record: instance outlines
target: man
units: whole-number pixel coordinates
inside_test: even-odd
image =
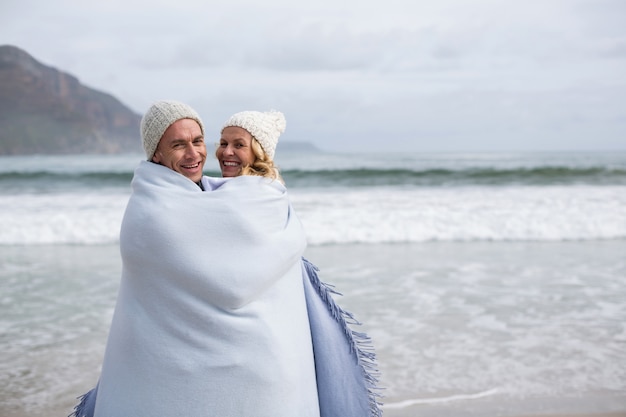
[[[97,389],[87,396],[75,412],[76,416],[114,417],[122,416],[171,417],[182,415],[201,417],[222,416],[245,417],[320,417],[313,351],[302,276],[302,256],[306,246],[304,230],[291,208],[286,190],[281,183],[261,177],[215,178],[204,192],[201,183],[206,154],[203,125],[195,111],[179,102],[157,102],[149,109],[142,120],[141,131],[146,158],[135,170],[131,185],[132,190],[120,229],[120,251],[122,259],[122,276]]]
[[[186,104],[175,101],[160,101],[153,104],[142,118],[141,127],[142,142],[148,160],[167,167],[191,180],[202,188],[201,181],[207,154],[204,138],[204,127],[198,114]]]

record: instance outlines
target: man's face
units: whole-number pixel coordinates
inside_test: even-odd
[[[220,142],[216,150],[216,157],[219,162],[223,177],[234,177],[240,175],[241,169],[246,166],[251,165],[255,162],[256,158],[252,149],[252,135],[244,129],[239,127],[231,126],[224,129],[221,135]]]
[[[154,155],[152,161],[167,167],[183,175],[196,183],[201,180],[203,173],[203,168],[206,161],[206,148],[202,131],[198,123],[191,119],[182,119],[175,122],[167,128],[160,140]]]

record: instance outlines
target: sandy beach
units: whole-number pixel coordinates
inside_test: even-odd
[[[383,408],[383,417],[421,417],[433,415],[438,415],[441,417],[445,417],[453,415],[463,416],[496,417],[592,417],[626,417],[626,411],[603,413],[578,413],[556,414],[547,413],[527,414],[504,414],[476,413],[466,409],[466,413],[456,414],[449,414],[442,410],[437,414],[424,413],[418,408],[410,410],[387,410]],[[67,400],[45,409],[16,409],[5,409],[3,405],[1,409],[3,417],[49,417],[53,416],[64,417],[71,413],[73,409],[74,402]]]
[[[461,294],[454,295],[444,309],[445,316],[432,318],[434,314],[424,302],[435,292],[441,300],[448,297],[444,278],[460,271],[465,275],[465,287],[477,287],[467,280],[477,273],[467,266],[482,262],[491,266],[480,273],[496,274],[500,267],[519,271],[524,263],[543,274],[555,268],[560,259],[577,260],[585,253],[590,257],[572,268],[603,273],[600,265],[609,265],[613,273],[624,250],[623,242],[590,243],[501,245],[481,244],[346,245],[309,247],[306,256],[320,267],[321,275],[343,293],[337,300],[364,323],[362,328],[372,337],[378,353],[385,402],[384,415],[388,417],[418,417],[626,416],[626,396],[607,388],[619,383],[619,359],[607,368],[600,362],[586,362],[585,366],[596,367],[588,378],[576,371],[576,363],[586,357],[576,357],[578,350],[551,350],[552,339],[536,339],[541,345],[541,355],[565,354],[573,357],[552,361],[551,368],[538,372],[536,367],[544,366],[537,359],[511,376],[505,373],[512,362],[510,356],[520,356],[518,362],[535,356],[517,339],[522,334],[537,332],[535,338],[554,333],[550,321],[571,338],[600,336],[587,335],[587,326],[612,329],[613,323],[621,324],[620,311],[609,308],[611,297],[603,296],[602,287],[589,287],[588,294],[603,298],[599,302],[609,314],[604,321],[588,322],[600,318],[599,313],[589,306],[591,317],[578,316],[582,333],[579,337],[569,307],[560,312],[551,307],[551,319],[542,324],[538,321],[519,335],[506,311],[501,311],[499,320],[508,321],[505,341],[501,329],[494,333],[481,328],[479,334],[465,324],[458,328],[449,315]],[[3,248],[4,318],[15,322],[0,340],[3,344],[0,413],[3,417],[32,417],[67,416],[77,402],[75,398],[96,384],[114,302],[120,269],[117,245],[85,246],[56,246],[51,247]],[[533,373],[550,376],[554,386],[575,382],[581,386],[597,387],[567,394],[559,390],[547,395],[533,393],[546,389],[541,381],[522,380]],[[465,331],[464,359],[449,341],[436,335],[445,333],[444,324],[458,332]],[[618,279],[605,287],[615,293],[617,307],[625,289]],[[484,370],[462,367],[470,359],[491,368]],[[463,323],[472,322],[472,314],[486,315],[468,308],[468,315],[456,317]],[[514,300],[527,304],[527,312],[545,305],[541,298],[534,308],[528,299]],[[419,272],[417,293],[406,281]],[[432,348],[437,348],[437,358],[420,358]],[[500,384],[499,392],[487,390],[483,384]],[[610,341],[597,348],[595,355],[602,355]],[[19,280],[29,281],[26,287],[12,288]],[[428,325],[431,319],[438,330],[431,335]],[[449,387],[429,394],[429,386]],[[523,286],[541,285],[527,278]],[[485,287],[464,297],[476,297]],[[514,294],[523,294],[521,289],[511,288]],[[414,306],[419,306],[419,314],[410,312]],[[610,380],[597,379],[603,372]],[[12,309],[6,309],[8,300],[14,303]],[[497,346],[506,342],[507,350]],[[565,349],[562,340],[557,349]],[[519,345],[519,352],[509,347]],[[620,352],[606,352],[614,357]],[[481,305],[490,303],[480,298]],[[60,298],[70,291],[72,296]]]
[[[3,417],[49,417],[53,416],[64,417],[68,415],[72,410],[72,408],[60,407],[56,407],[40,413],[34,413],[19,411],[12,412],[11,410],[3,411]],[[614,413],[581,414],[558,414],[560,415],[550,414],[524,415],[514,415],[509,417],[626,417],[626,412],[618,412]],[[407,413],[403,414],[397,414],[385,411],[384,410],[383,417],[420,417],[419,411],[417,411],[418,414]],[[498,417],[493,415],[482,415],[482,417]],[[442,417],[446,416],[445,414],[441,414]]]

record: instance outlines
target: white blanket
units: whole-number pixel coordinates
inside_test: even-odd
[[[133,192],[123,220],[120,240],[123,268],[119,294],[104,358],[95,407],[95,417],[141,416],[160,417],[196,416],[319,417],[319,411],[312,346],[303,286],[301,258],[306,245],[302,227],[291,209],[286,190],[280,183],[257,177],[242,177],[216,180],[204,184],[216,189],[205,193],[194,183],[168,168],[144,161],[136,170],[132,183]]]

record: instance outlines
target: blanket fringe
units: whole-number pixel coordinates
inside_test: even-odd
[[[79,400],[79,403],[74,407],[74,411],[70,414],[69,413],[68,417],[84,417],[85,399],[88,394],[86,393],[81,396],[76,398]]]
[[[350,346],[351,353],[353,353],[357,362],[362,369],[368,392],[370,409],[370,415],[373,417],[382,417],[382,403],[378,400],[382,398],[380,391],[383,389],[378,386],[380,373],[378,369],[376,356],[371,339],[366,333],[356,331],[350,328],[351,325],[363,325],[354,316],[353,314],[345,310],[338,305],[331,295],[342,295],[330,284],[322,282],[318,276],[319,269],[307,259],[302,258],[305,269],[312,284],[326,305],[335,321],[339,323],[342,328]]]
[[[93,402],[90,404],[86,403],[93,399],[89,398],[96,392],[96,387],[88,392],[78,397],[79,403],[74,407],[74,411],[67,417],[93,417]]]

